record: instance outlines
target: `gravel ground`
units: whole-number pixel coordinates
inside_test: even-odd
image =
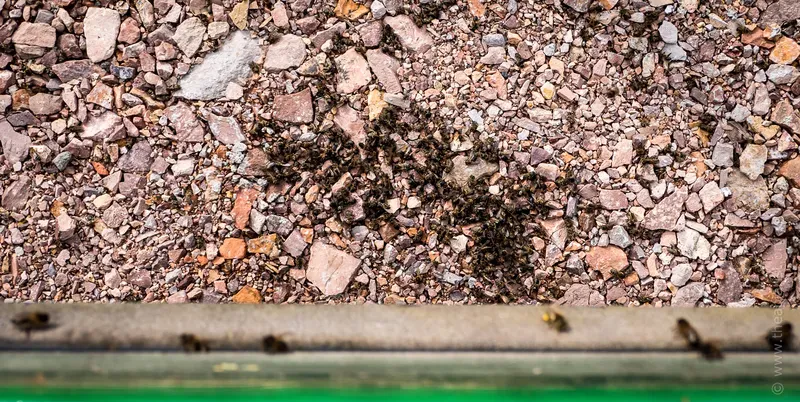
[[[0,0],[0,142],[0,284],[0,301],[165,301],[169,303],[495,303],[591,305],[784,305],[797,305],[797,207],[800,203],[799,110],[800,3],[795,0],[764,1],[634,0],[461,1],[339,0],[241,1],[173,0],[100,2]]]

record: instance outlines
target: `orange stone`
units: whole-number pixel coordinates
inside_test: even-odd
[[[93,167],[96,172],[97,173],[102,176],[107,176],[109,173],[107,169],[102,163],[98,162],[91,162],[91,163]]]
[[[66,208],[64,205],[61,201],[56,199],[52,202],[51,206],[50,211],[53,216],[53,217],[57,217],[61,215],[62,213],[66,212]]]
[[[480,0],[468,0],[469,9],[471,14],[476,18],[480,18],[484,16],[486,9],[486,7],[482,4]]]
[[[761,28],[757,28],[752,31],[742,34],[741,39],[742,43],[745,44],[753,45],[769,49],[774,47],[774,43],[767,41],[764,37],[764,32]]]
[[[243,189],[238,192],[231,214],[234,219],[236,227],[241,230],[244,230],[249,222],[249,217],[253,202],[257,197],[259,192],[254,189],[251,188],[247,189]]]
[[[220,256],[225,259],[241,259],[246,256],[247,246],[244,240],[240,238],[226,238],[219,250]]]
[[[208,259],[206,256],[202,255],[201,255],[197,257],[197,262],[202,266],[206,265],[208,263]],[[190,256],[186,256],[189,258],[190,258]]]
[[[605,247],[593,247],[586,255],[585,259],[590,268],[601,272],[605,281],[613,277],[612,269],[620,272],[628,266],[628,261],[626,253],[620,248],[613,246],[607,246]]]
[[[366,6],[357,3],[352,0],[339,0],[334,10],[335,15],[340,18],[351,20],[355,20],[369,12],[369,10]]]
[[[770,55],[770,60],[775,63],[784,64],[790,64],[796,60],[800,55],[800,46],[793,39],[786,37],[781,37],[776,43],[776,45]]]
[[[266,235],[256,238],[247,240],[247,251],[251,253],[262,254],[270,254],[274,247],[277,239],[277,235],[273,233],[273,234]]]
[[[778,174],[788,179],[792,182],[795,187],[800,187],[800,157],[796,157],[782,164],[779,170]]]
[[[755,289],[750,292],[755,298],[759,300],[764,301],[775,304],[779,304],[782,302],[782,298],[776,294],[775,295],[774,291],[769,287],[765,289]]]
[[[701,152],[696,151],[689,154],[695,160],[694,165],[696,169],[696,177],[701,178],[704,174],[707,169],[707,167],[704,161],[705,159]]]
[[[261,302],[261,296],[258,290],[248,285],[243,286],[237,294],[233,296],[232,300],[234,303],[245,304],[257,304]]]
[[[618,2],[618,0],[599,0],[599,3],[607,10],[611,10]]]
[[[311,244],[313,241],[314,236],[314,232],[313,228],[301,228],[300,231],[301,235],[306,243]]]

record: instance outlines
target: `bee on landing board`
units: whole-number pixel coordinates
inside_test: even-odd
[[[791,351],[794,338],[793,331],[793,327],[791,323],[786,322],[770,330],[767,334],[765,338],[772,351]]]
[[[264,337],[262,341],[262,349],[265,353],[270,354],[281,354],[290,352],[287,342],[280,336],[269,335]]]
[[[199,338],[192,334],[185,333],[180,336],[180,340],[183,350],[187,353],[194,353],[209,352],[210,348],[208,342]]]
[[[721,360],[723,357],[723,353],[719,346],[715,342],[703,341],[696,329],[685,319],[681,318],[677,322],[677,332],[680,337],[686,341],[687,347],[691,350],[697,351],[701,356],[707,360]]]
[[[555,330],[558,332],[565,332],[569,331],[569,326],[565,318],[560,314],[556,312],[552,311],[547,311],[542,315],[542,319],[550,328]]]
[[[33,311],[31,312],[26,312],[18,314],[11,319],[12,324],[19,330],[25,332],[27,337],[30,337],[31,331],[41,331],[50,329],[56,326],[50,322],[50,318],[48,313],[37,311]]]

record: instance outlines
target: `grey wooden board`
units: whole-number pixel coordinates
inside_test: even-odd
[[[725,350],[770,352],[765,337],[777,321],[792,322],[795,328],[800,328],[800,312],[793,310],[703,308],[553,308],[565,317],[570,327],[570,332],[559,333],[548,327],[540,317],[552,308],[535,306],[419,306],[339,305],[213,305],[121,304],[111,305],[89,304],[0,305],[0,350],[27,349],[134,350],[180,350],[179,334],[190,333],[208,341],[213,350],[259,350],[262,337],[271,334],[283,335],[294,350],[401,350],[452,351],[560,351],[571,350],[602,351],[621,350],[674,351],[685,350],[685,345],[675,332],[677,318],[686,318],[705,339],[717,341]],[[48,311],[55,326],[52,330],[31,333],[30,339],[10,323],[13,316],[26,311]]]
[[[0,386],[107,387],[241,387],[363,387],[368,386],[467,387],[624,387],[763,387],[768,397],[771,384],[779,382],[788,389],[800,387],[800,355],[784,355],[781,360],[781,377],[775,377],[775,358],[770,354],[730,353],[721,361],[707,361],[689,352],[640,352],[632,353],[610,352],[298,352],[282,355],[270,355],[246,352],[223,352],[203,354],[186,354],[147,352],[127,353],[90,352],[81,353],[59,352],[0,352]]]

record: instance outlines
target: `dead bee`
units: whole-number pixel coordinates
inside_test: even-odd
[[[555,330],[558,332],[565,332],[569,331],[569,327],[567,322],[563,316],[558,313],[552,311],[548,311],[542,315],[542,319],[550,328]]]
[[[771,350],[776,351],[782,350],[787,351],[791,351],[794,336],[793,333],[793,327],[791,323],[783,323],[783,324],[775,328],[768,333],[765,338],[767,342],[770,346]]]
[[[287,342],[280,336],[269,335],[264,337],[262,341],[262,349],[265,353],[270,354],[282,354],[290,352]]]
[[[186,333],[180,336],[181,345],[186,353],[190,353],[209,352],[210,350],[208,342],[200,339],[195,335]]]
[[[17,329],[26,333],[29,338],[32,331],[43,331],[55,327],[50,321],[49,314],[41,311],[33,311],[29,312],[21,313],[12,318],[11,321]]]
[[[677,331],[680,337],[686,341],[687,345],[690,349],[696,350],[699,346],[701,344],[701,340],[696,330],[689,324],[687,320],[680,318],[677,322]]]

